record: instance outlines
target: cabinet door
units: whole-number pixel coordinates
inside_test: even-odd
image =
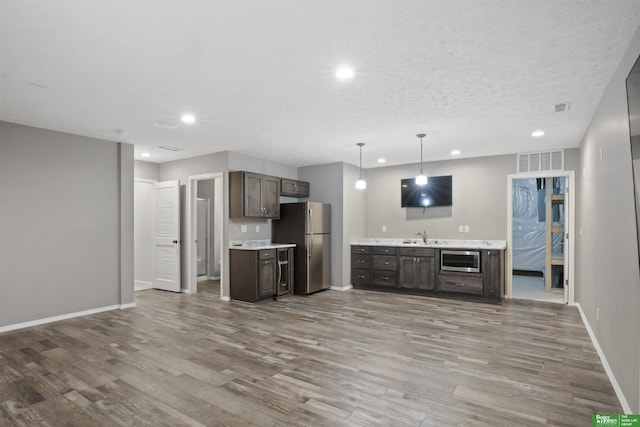
[[[262,175],[250,173],[244,173],[244,217],[264,217],[264,212],[262,202],[262,194],[263,180]]]
[[[275,295],[276,281],[276,260],[275,259],[260,260],[258,263],[258,277],[257,300]]]
[[[263,216],[270,218],[279,218],[280,214],[280,182],[279,178],[268,176],[263,176],[262,201],[263,212],[264,212]]]
[[[434,257],[404,256],[400,256],[399,287],[428,290],[433,290],[435,283],[435,264]]]
[[[502,299],[504,296],[504,279],[503,258],[504,252],[497,250],[489,250],[484,252],[483,256],[484,266],[484,296],[489,297]]]

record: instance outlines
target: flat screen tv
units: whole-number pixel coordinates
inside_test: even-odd
[[[438,176],[428,177],[428,181],[426,185],[417,185],[414,178],[401,179],[401,207],[423,207],[452,206],[452,176],[448,176]]]

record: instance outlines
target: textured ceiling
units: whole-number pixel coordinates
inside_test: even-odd
[[[386,157],[389,165],[419,162],[419,132],[426,132],[424,161],[450,158],[451,149],[462,149],[462,158],[578,146],[603,92],[640,23],[640,1],[507,0],[437,1],[14,1],[0,0],[0,120],[135,144],[136,159],[143,150],[151,153],[150,161],[160,162],[226,150],[240,152],[297,166],[343,161],[358,164],[358,142],[364,142],[363,166],[374,167],[378,157]],[[357,73],[351,81],[337,81],[333,73],[339,64],[351,64]],[[199,119],[193,126],[173,125],[184,111],[193,113]],[[570,111],[555,114],[553,105],[570,100]],[[185,149],[175,154],[155,148],[163,144]],[[547,135],[534,140],[530,132],[541,127]]]

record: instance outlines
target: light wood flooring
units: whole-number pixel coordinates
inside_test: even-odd
[[[258,304],[219,301],[219,286],[200,283],[197,296],[151,290],[136,293],[136,307],[0,334],[0,426],[281,426],[298,425],[321,426],[490,426],[591,425],[591,414],[623,412],[575,307],[552,303],[516,302],[495,305],[365,291],[326,291],[306,297],[293,296]]]

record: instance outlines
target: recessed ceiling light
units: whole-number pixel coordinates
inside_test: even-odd
[[[545,135],[545,132],[542,130],[536,130],[531,133],[532,137],[536,137],[537,138],[541,137]]]
[[[191,124],[195,123],[196,119],[192,114],[185,114],[181,116],[181,121],[186,124]]]
[[[376,161],[379,163],[385,163],[386,161],[386,159],[384,158],[380,158]]]
[[[144,153],[141,153],[141,157],[150,157],[150,153],[146,152],[142,152]]]
[[[459,149],[455,149],[451,151],[451,155],[452,155],[456,156],[461,154],[461,151]]]
[[[344,80],[352,78],[354,75],[354,71],[351,67],[347,66],[342,66],[337,69],[335,74],[338,79]]]

